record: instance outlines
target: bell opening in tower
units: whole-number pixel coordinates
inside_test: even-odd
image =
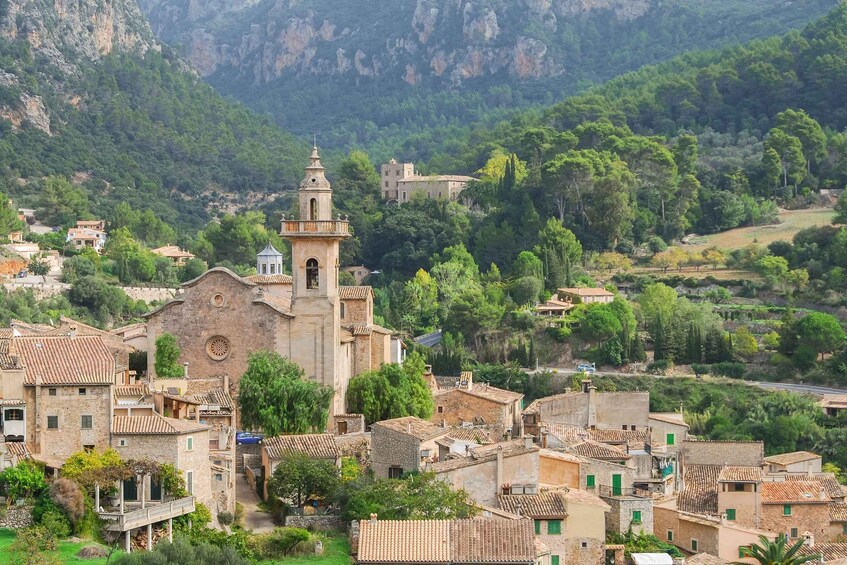
[[[317,289],[319,285],[319,269],[317,260],[313,258],[307,260],[306,265],[306,289]]]

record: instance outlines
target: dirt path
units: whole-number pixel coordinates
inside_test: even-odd
[[[260,500],[257,494],[251,487],[243,476],[239,476],[236,481],[236,497],[238,502],[244,506],[244,512],[245,528],[255,533],[266,533],[272,531],[275,526],[272,517],[268,513],[259,511],[258,505]]]

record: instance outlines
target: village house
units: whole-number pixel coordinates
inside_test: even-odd
[[[539,492],[539,448],[533,444],[531,436],[521,439],[481,446],[471,450],[464,456],[454,456],[428,465],[424,470],[434,472],[439,479],[448,482],[455,489],[465,489],[476,504],[487,506],[496,506],[498,494],[535,494]],[[378,446],[376,435],[374,441],[374,450]]]
[[[435,410],[431,419],[434,422],[443,426],[458,426],[469,424],[488,427],[497,438],[506,435],[513,437],[521,437],[521,409],[523,394],[497,388],[485,383],[473,383],[473,372],[463,372],[454,386],[434,391]]]
[[[847,395],[843,394],[824,394],[818,404],[827,416],[836,417],[840,411],[847,409]]]
[[[484,445],[488,445],[494,443],[490,431],[482,427],[475,427],[463,426],[450,428],[447,436],[437,439],[436,442],[439,446],[440,459],[444,459],[451,454],[460,455],[467,455],[471,449]]]
[[[605,514],[610,508],[599,498],[584,491],[564,489],[544,492],[537,494],[511,495],[498,495],[497,500],[500,509],[533,520],[535,536],[550,550],[550,563],[554,565],[574,563],[603,563],[606,533],[605,524]]]
[[[339,448],[332,434],[303,434],[301,435],[284,435],[264,439],[261,450],[262,471],[264,479],[264,497],[268,498],[267,483],[271,478],[277,466],[286,454],[297,453],[307,455],[313,459],[326,460],[340,468],[341,462],[341,456]]]
[[[832,501],[820,481],[808,480],[810,481],[771,481],[762,483],[761,504],[761,529],[788,534],[790,540],[797,540],[807,531],[819,539],[826,539],[830,528],[830,505]]]
[[[155,342],[165,332],[175,335],[181,350],[181,362],[191,365],[189,381],[219,375],[227,375],[230,396],[237,398],[239,380],[246,370],[249,352],[265,348],[288,358],[302,367],[307,377],[333,389],[334,395],[329,416],[347,413],[345,403],[347,384],[353,376],[393,361],[392,352],[403,348],[393,347],[391,332],[373,322],[373,295],[371,287],[339,287],[338,280],[339,243],[350,236],[348,220],[333,217],[331,187],[321,163],[317,148],[313,149],[299,192],[299,219],[283,218],[280,235],[291,243],[291,275],[283,274],[283,255],[268,245],[257,257],[257,275],[242,277],[222,267],[211,269],[194,280],[183,283],[178,294],[159,308],[147,314],[147,333],[148,371],[154,372]],[[193,386],[188,386],[186,392],[194,393]]]
[[[398,163],[392,158],[389,163],[381,165],[380,172],[382,184],[381,188],[383,200],[399,203],[408,202],[416,194],[431,198],[439,199],[456,200],[469,181],[477,180],[472,177],[460,175],[444,175],[422,176],[416,172],[413,163]]]
[[[185,264],[187,260],[195,257],[193,254],[174,245],[170,245],[166,246],[160,247],[151,250],[152,253],[171,260],[176,265],[181,266]]]
[[[592,304],[596,303],[605,304],[611,303],[614,299],[614,293],[602,288],[559,288],[557,292],[560,301],[567,302],[574,304]]]
[[[102,253],[107,240],[107,235],[105,231],[105,222],[101,220],[87,221],[79,220],[75,228],[69,228],[66,237],[66,242],[75,249],[79,250],[87,248],[92,248],[98,253]]]
[[[340,269],[344,272],[348,273],[353,276],[356,285],[361,285],[364,281],[371,273],[370,269],[362,265],[346,267]]]
[[[539,484],[541,488],[564,487],[571,489],[580,489],[582,458],[568,453],[541,448],[539,452]]]
[[[425,468],[427,463],[438,461],[440,450],[444,449],[436,441],[447,436],[450,430],[413,416],[375,422],[371,427],[372,435],[372,469],[376,478],[399,478],[406,473],[419,471]]]
[[[808,473],[820,473],[822,469],[822,456],[806,451],[793,452],[770,456],[764,459],[769,473],[785,472]]]

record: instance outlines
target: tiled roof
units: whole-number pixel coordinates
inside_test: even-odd
[[[699,514],[717,514],[717,485],[722,466],[718,465],[695,465],[689,464],[684,467],[683,488],[678,497],[677,503],[680,510]]]
[[[463,456],[459,455],[430,465],[427,469],[437,473],[443,473],[496,460],[498,452],[501,453],[503,458],[507,458],[515,456],[524,455],[540,451],[536,446],[526,447],[523,440],[515,440],[511,441],[494,443],[482,446],[472,449],[468,455]]]
[[[719,557],[705,553],[700,553],[685,559],[685,565],[725,565],[731,562],[729,562],[724,560]]]
[[[458,427],[454,428],[451,428],[447,436],[449,438],[462,441],[470,442],[474,442],[480,445],[485,445],[493,443],[491,436],[489,431],[481,428],[475,428]]]
[[[829,504],[830,516],[830,521],[837,522],[847,522],[847,503],[834,503]]]
[[[147,393],[145,385],[141,384],[134,385],[123,385],[114,387],[114,395],[117,397],[124,397],[128,396],[131,397],[142,396]]]
[[[5,406],[9,407],[16,406],[25,406],[26,402],[22,399],[16,399],[12,398],[8,399],[4,399],[0,398],[0,406]]]
[[[234,405],[232,398],[225,390],[214,390],[202,395],[194,395],[195,398],[201,402],[201,405],[215,405],[220,406],[220,410],[217,412],[230,411],[233,409]]]
[[[289,317],[293,317],[290,310],[291,306],[290,300],[284,298],[266,293],[259,296],[253,300],[254,305],[259,303],[267,305],[284,316]]]
[[[566,494],[565,497],[567,501],[577,504],[581,504],[599,506],[609,509],[609,505],[599,497],[590,492],[578,489],[569,489]]]
[[[13,337],[10,343],[10,353],[18,355],[26,369],[25,384],[34,384],[39,376],[41,383],[46,385],[63,384],[78,384],[107,385],[115,382],[116,367],[114,357],[101,337],[97,336],[35,336]]]
[[[30,454],[25,443],[21,442],[5,442],[4,444],[7,452],[10,456],[14,456],[19,458],[23,458],[30,459]]]
[[[778,465],[788,465],[821,458],[821,456],[811,452],[805,451],[798,451],[765,457],[765,462]]]
[[[631,457],[622,450],[612,446],[591,440],[587,440],[572,446],[573,451],[578,455],[594,459],[607,460],[621,460],[628,459]]]
[[[830,472],[822,472],[820,473],[813,473],[811,476],[812,480],[819,481],[826,491],[829,496],[834,499],[839,499],[844,498],[845,494],[841,484],[838,481],[834,474]],[[792,481],[805,481],[810,480],[810,475],[807,473],[779,473],[778,477]]]
[[[541,398],[534,400],[523,412],[523,414],[536,414],[540,412],[540,405],[563,398],[567,396],[571,396],[580,393],[573,391],[569,391],[567,392]]]
[[[460,393],[467,394],[499,404],[505,405],[510,404],[522,399],[525,396],[521,393],[510,391],[491,386],[486,383],[475,383],[470,390],[463,388],[454,388],[437,392],[437,396],[448,394],[458,394]]]
[[[559,288],[557,292],[561,293],[572,294],[578,296],[614,296],[613,293],[603,288]]]
[[[339,449],[332,434],[303,434],[301,435],[286,435],[263,439],[263,448],[271,459],[280,459],[287,453],[303,453],[315,458],[335,459],[339,457]]]
[[[814,547],[804,544],[797,551],[797,556],[807,556],[820,555],[824,558],[824,563],[844,563],[847,558],[847,543],[833,542],[821,542],[815,541]]]
[[[371,286],[338,286],[339,298],[342,300],[365,300],[371,296],[373,291]]]
[[[577,444],[587,439],[606,444],[636,446],[645,444],[650,442],[651,435],[649,430],[590,429],[564,424],[550,423],[542,425],[542,429],[546,429],[548,433],[566,444]]]
[[[827,503],[831,502],[831,497],[827,494],[820,481],[808,481],[792,480],[790,481],[764,482],[761,486],[761,499],[763,504],[771,504],[790,503],[795,504],[810,503]]]
[[[649,413],[648,418],[654,420],[681,426],[690,427],[684,422],[682,414],[674,413]]]
[[[527,495],[497,495],[498,503],[501,509],[516,514],[536,519],[550,519],[563,518],[567,516],[564,491],[554,491],[539,494]]]
[[[194,421],[168,418],[155,413],[151,415],[137,416],[117,416],[113,417],[112,433],[118,435],[176,435],[209,430],[208,426]]]
[[[285,274],[263,275],[257,275],[259,274],[245,277],[248,281],[261,285],[264,284],[293,284],[293,278],[289,275]]]
[[[567,453],[544,448],[540,448],[539,455],[544,457],[556,459],[562,461],[579,464],[583,460],[574,455]]]
[[[453,563],[519,563],[534,564],[536,555],[535,539],[532,520],[478,519],[461,520],[361,520],[357,558],[358,563],[423,563],[430,564]]]
[[[757,467],[728,466],[721,469],[718,479],[719,482],[761,482],[763,475],[762,469]]]
[[[376,422],[372,426],[377,426],[398,432],[410,435],[420,440],[427,440],[438,436],[447,434],[448,430],[428,421],[412,416],[409,416]]]

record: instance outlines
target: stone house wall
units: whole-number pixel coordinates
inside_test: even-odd
[[[501,493],[502,485],[519,486],[537,486],[539,481],[539,458],[537,450],[510,456],[503,457],[501,472],[498,481],[498,463],[496,459],[480,460],[479,463],[453,469],[436,474],[439,479],[447,481],[456,489],[465,489],[473,501],[480,505],[497,507],[497,495]]]
[[[719,538],[719,528],[715,525],[707,525],[683,519],[679,519],[679,535],[673,542],[678,546],[689,551],[693,551],[692,548],[691,540],[697,540],[697,549],[695,553],[705,552],[714,555],[720,555]]]
[[[667,508],[660,506],[654,506],[653,511],[653,532],[656,537],[663,541],[671,543],[676,543],[679,531],[679,525],[678,514],[676,510],[671,508]],[[668,538],[668,531],[672,532],[672,540]]]
[[[764,444],[759,441],[742,442],[736,441],[699,441],[687,440],[682,443],[683,464],[699,464],[762,467],[764,458]]]
[[[627,497],[609,497],[603,496],[602,499],[611,506],[611,510],[606,514],[606,530],[625,534],[631,526],[633,533],[642,533],[653,534],[653,503],[651,498]],[[641,524],[633,523],[633,511],[641,511]]]
[[[90,445],[98,449],[108,448],[111,425],[111,387],[107,385],[75,385],[73,386],[27,386],[25,392],[27,407],[26,413],[27,425],[27,443],[33,453],[64,459]],[[82,415],[92,416],[92,429],[81,429]],[[48,416],[58,416],[58,429],[48,429]],[[36,395],[40,396],[40,410],[36,410]],[[56,390],[55,396],[50,395],[51,388]],[[85,395],[80,394],[80,389],[85,389]],[[36,427],[40,428],[40,433],[36,434]]]
[[[810,532],[819,540],[826,540],[829,532],[829,508],[827,503],[819,504],[791,504],[791,516],[783,516],[783,504],[763,504],[761,512],[761,529],[782,533],[790,534],[792,528],[796,528],[798,537],[802,537],[804,532]]]
[[[342,324],[349,324],[355,322],[372,323],[372,300],[369,298],[365,300],[342,300],[341,302],[344,306],[344,315],[341,319]]]
[[[511,426],[511,421],[507,412],[507,406],[482,397],[467,393],[459,389],[453,389],[434,395],[435,407],[431,421],[440,425],[443,421],[449,426],[455,426],[467,422],[496,426],[496,435],[502,435],[504,426]]]
[[[420,457],[421,441],[411,435],[386,428],[377,423],[372,426],[372,469],[376,478],[387,478],[390,467],[400,467],[404,472],[417,471],[420,467]]]
[[[599,491],[598,486],[608,487],[612,487],[612,474],[621,474],[621,484],[623,489],[631,489],[635,478],[636,469],[627,465],[622,465],[615,463],[594,459],[580,457],[582,463],[580,466],[580,488],[586,490],[592,491],[596,494]],[[587,485],[587,475],[595,475],[595,487],[590,489]]]

